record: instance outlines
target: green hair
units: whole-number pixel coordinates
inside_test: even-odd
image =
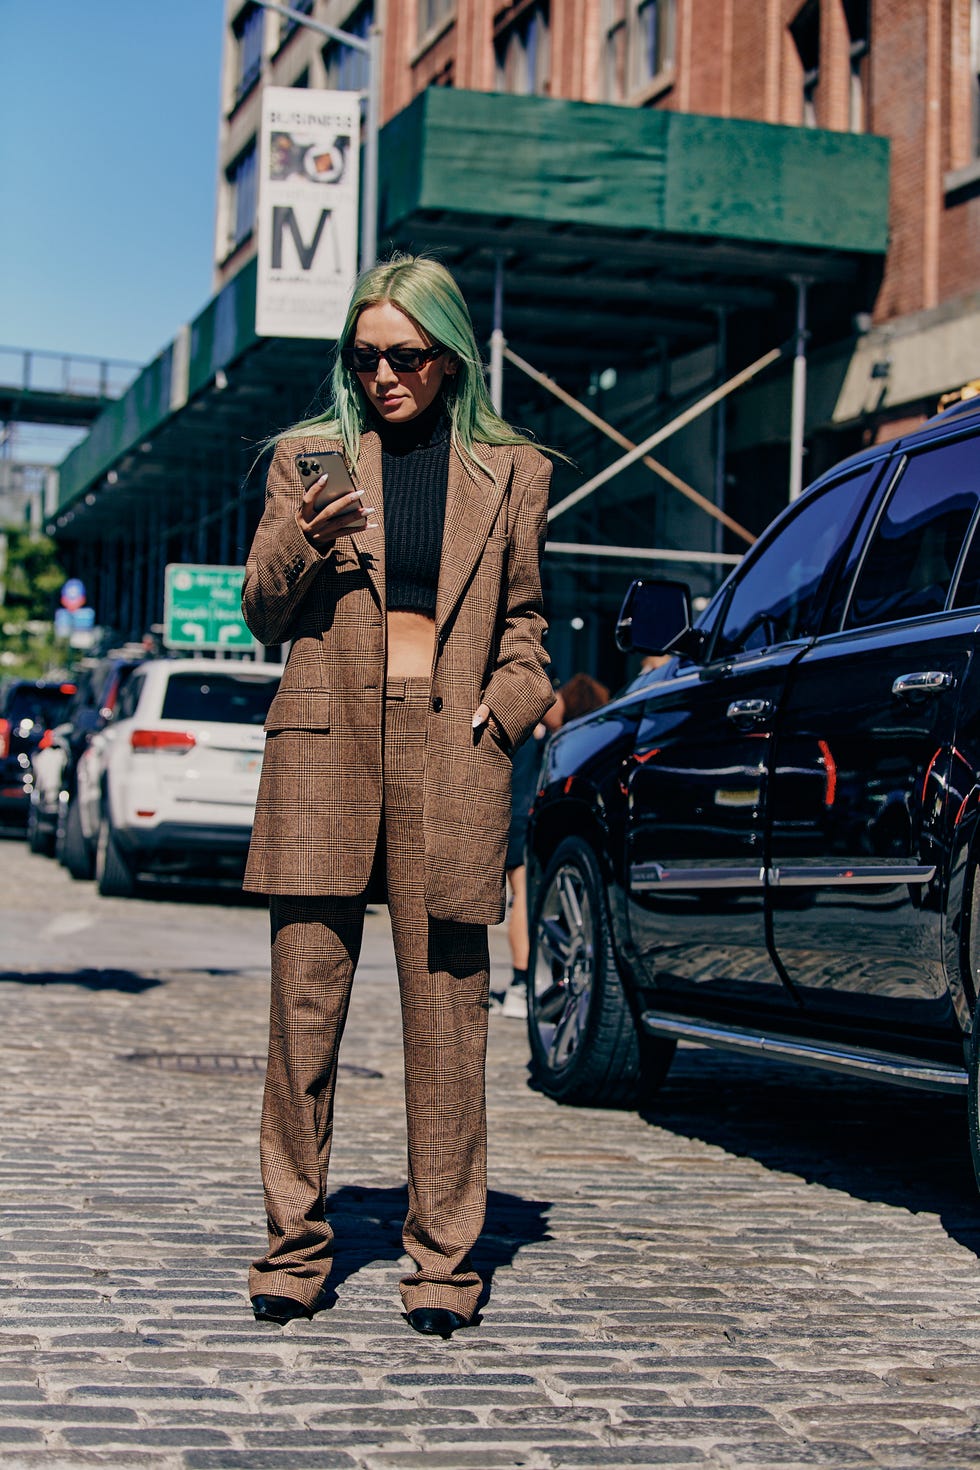
[[[389,302],[401,310],[434,342],[446,347],[458,364],[455,375],[444,378],[442,393],[451,423],[451,442],[472,465],[480,464],[474,453],[473,444],[518,445],[532,442],[530,438],[507,424],[493,409],[469,312],[457,283],[445,266],[431,258],[398,253],[365,272],[356,284],[338,344],[330,381],[331,401],[325,413],[301,421],[273,437],[269,443],[314,432],[342,440],[350,465],[356,466],[361,437],[369,423],[369,407],[356,376],[341,360],[340,350],[353,341],[359,316],[365,308]]]

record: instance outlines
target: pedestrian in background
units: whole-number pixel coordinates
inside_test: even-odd
[[[586,673],[578,672],[559,688],[555,702],[528,740],[515,754],[513,765],[512,803],[506,862],[506,875],[511,897],[508,925],[508,939],[512,963],[512,976],[508,988],[491,996],[493,1005],[505,1015],[518,1018],[527,1016],[528,965],[530,952],[524,851],[530,811],[536,792],[546,738],[563,724],[605,705],[610,697],[608,688]]]
[[[245,885],[270,895],[272,935],[271,1025],[261,1132],[261,1160],[268,1220],[268,1251],[251,1266],[250,1293],[256,1319],[282,1323],[323,1307],[333,1244],[325,1207],[338,1053],[374,874],[390,908],[404,1035],[409,1201],[402,1242],[417,1267],[400,1282],[407,1321],[419,1332],[447,1337],[474,1317],[482,1284],[469,1256],[483,1224],[486,1194],[485,1058],[489,984],[487,925],[502,920],[512,755],[554,701],[546,666],[539,566],[545,535],[551,464],[492,409],[468,311],[450,272],[432,260],[399,256],[367,272],[356,287],[341,336],[328,413],[280,434],[268,478],[266,507],[247,562],[243,595],[245,621],[262,644],[291,643],[281,687],[269,711],[266,749]],[[357,488],[317,510],[325,477],[304,491],[296,459],[343,452]]]

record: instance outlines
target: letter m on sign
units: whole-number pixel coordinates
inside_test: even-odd
[[[272,229],[272,270],[283,270],[283,259],[284,237],[288,230],[303,270],[308,272],[312,266],[327,222],[331,216],[331,210],[322,209],[313,237],[309,244],[304,241],[292,207],[288,206],[275,206],[273,210]]]

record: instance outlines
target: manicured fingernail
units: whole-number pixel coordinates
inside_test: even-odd
[[[365,516],[375,514],[375,508],[371,507],[366,507],[361,509],[361,513]]]

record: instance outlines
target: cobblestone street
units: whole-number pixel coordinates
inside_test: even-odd
[[[168,1470],[289,1470],[616,1466],[977,1466],[980,1455],[980,1209],[970,1172],[963,1103],[686,1048],[651,1114],[562,1108],[528,1088],[524,1024],[492,1014],[489,1064],[491,1201],[476,1265],[491,1283],[480,1324],[445,1343],[412,1334],[398,1313],[405,1169],[400,1040],[386,911],[371,914],[342,1059],[331,1189],[337,1245],[332,1309],[283,1329],[253,1323],[245,1292],[245,1268],[264,1240],[256,1144],[265,1040],[267,919],[262,907],[163,890],[133,901],[105,900],[17,841],[0,842],[3,1232],[0,1241],[0,1458],[9,1467],[153,1466]],[[504,933],[493,933],[495,961],[506,970]]]

